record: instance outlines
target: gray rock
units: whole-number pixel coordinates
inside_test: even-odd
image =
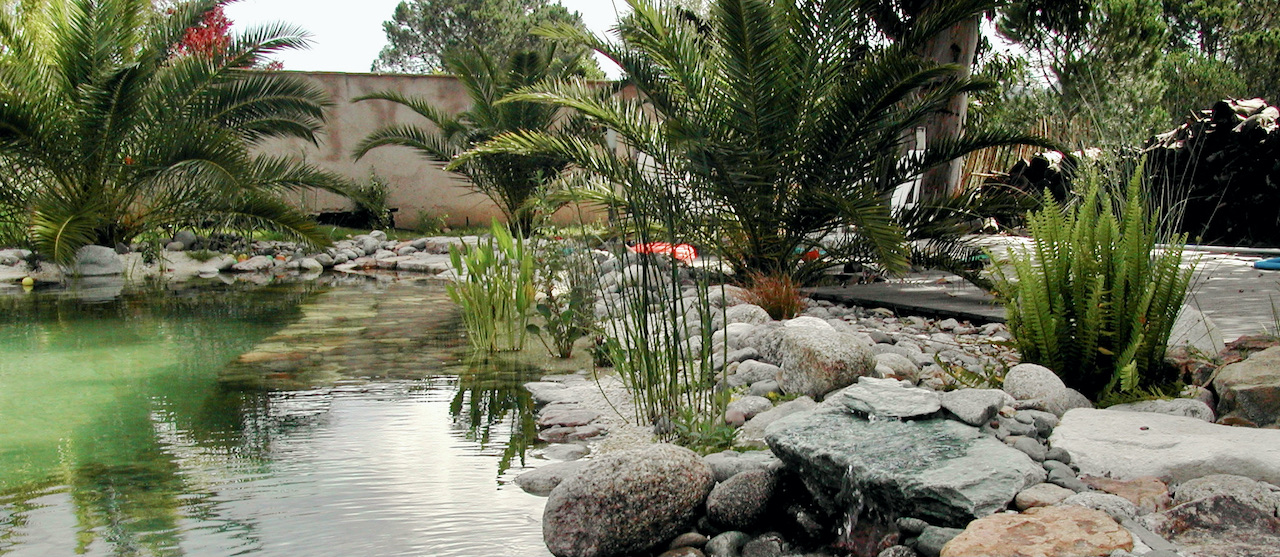
[[[771,380],[776,381],[781,372],[780,368],[771,364],[749,359],[740,363],[735,374],[729,378],[729,384],[732,386],[751,384],[761,381]]]
[[[1046,454],[1046,462],[1055,461],[1069,465],[1071,462],[1071,457],[1068,451],[1059,447],[1051,447]]]
[[[716,525],[730,529],[745,530],[757,523],[764,514],[776,486],[776,472],[756,469],[737,474],[714,487],[706,500],[707,515]]]
[[[1130,501],[1122,497],[1108,493],[1088,492],[1081,492],[1073,495],[1064,500],[1061,504],[1083,507],[1102,511],[1106,513],[1118,522],[1138,517],[1139,512],[1138,507]]]
[[[1167,345],[1171,347],[1180,346],[1190,346],[1202,354],[1217,355],[1225,349],[1224,337],[1221,331],[1211,319],[1201,311],[1190,304],[1186,304],[1182,307],[1171,329]]]
[[[1141,412],[1148,412],[1197,418],[1212,423],[1215,419],[1213,411],[1203,402],[1192,399],[1180,398],[1169,400],[1149,400],[1110,406],[1108,409],[1116,411]]]
[[[790,325],[781,329],[778,349],[781,372],[778,385],[788,394],[800,394],[816,398],[834,390],[851,384],[859,378],[873,373],[875,366],[874,358],[867,348],[851,334],[835,332],[826,322],[812,318],[800,317],[789,322],[795,322],[811,318],[823,325]]]
[[[707,536],[697,532],[688,532],[678,536],[669,543],[668,549],[677,549],[683,547],[704,548],[709,540]]]
[[[727,531],[713,537],[709,540],[704,548],[705,553],[710,557],[739,557],[743,548],[752,538],[745,533],[738,531]]]
[[[371,255],[377,252],[381,246],[380,240],[367,235],[360,235],[353,238],[357,243],[358,247],[367,255]]]
[[[875,355],[876,365],[889,368],[891,372],[890,376],[897,379],[901,379],[915,382],[919,376],[919,368],[912,360],[899,354],[889,353]]]
[[[1088,491],[1091,489],[1070,470],[1054,469],[1047,474],[1046,482],[1066,488],[1079,493]]]
[[[1056,505],[1076,494],[1074,491],[1051,483],[1041,483],[1024,490],[1017,495],[1014,500],[1015,507],[1020,511],[1035,507]]]
[[[773,409],[773,404],[769,399],[758,396],[747,396],[729,403],[726,409],[726,421],[732,423],[737,420],[739,425],[761,413]],[[736,419],[730,420],[730,415],[734,415]]]
[[[328,268],[332,267],[335,263],[333,257],[326,253],[320,253],[313,256],[312,259],[319,263],[324,268]]]
[[[780,388],[775,380],[765,380],[751,383],[750,390],[750,394],[754,396],[762,396],[766,397],[770,395],[777,395],[781,394]]]
[[[1046,472],[1026,455],[980,433],[977,429],[951,420],[939,419],[904,421],[888,420],[871,422],[833,407],[786,417],[767,428],[766,442],[790,469],[796,470],[819,504],[830,510],[851,508],[851,494],[860,493],[868,508],[883,509],[945,525],[962,525],[975,518],[1003,509],[1019,491],[1043,481]]]
[[[515,478],[515,483],[525,491],[531,494],[539,496],[547,496],[557,486],[567,478],[575,476],[588,461],[571,461],[549,464],[524,472]]]
[[[941,399],[937,392],[926,389],[909,386],[896,379],[880,379],[868,377],[860,377],[855,385],[841,391],[839,402],[851,410],[863,415],[882,418],[910,418],[929,415],[937,412],[941,407]]]
[[[269,270],[275,266],[275,259],[264,255],[257,255],[246,260],[238,262],[231,267],[231,270],[239,272],[260,272]]]
[[[770,532],[761,535],[746,543],[742,548],[741,557],[781,557],[788,548],[782,536],[776,533]]]
[[[1243,476],[1224,474],[1215,474],[1183,482],[1175,488],[1173,503],[1179,505],[1193,501],[1219,495],[1227,495],[1239,502],[1274,516],[1280,514],[1280,488],[1265,482],[1259,482]]]
[[[1030,418],[1032,423],[1036,429],[1038,435],[1045,438],[1049,436],[1060,421],[1058,417],[1053,413],[1037,410],[1025,409],[1016,411],[1015,417],[1024,416]]]
[[[1177,544],[1179,554],[1197,557],[1249,557],[1276,556],[1280,547],[1280,518],[1235,499],[1229,495],[1217,495],[1185,503],[1164,511],[1143,516],[1140,522],[1160,537]]]
[[[589,454],[590,450],[586,447],[582,445],[574,443],[560,443],[547,446],[542,452],[544,457],[551,460],[568,461],[572,461],[577,460]]]
[[[895,524],[904,535],[913,537],[918,535],[924,531],[930,525],[925,521],[917,518],[909,517],[901,517],[895,520]]]
[[[417,248],[410,245],[401,247],[395,250],[396,255],[401,256],[405,256],[414,254],[421,251]]]
[[[771,410],[757,415],[746,423],[743,427],[738,430],[736,437],[736,443],[743,446],[754,447],[765,447],[765,430],[771,424],[789,415],[810,410],[817,407],[817,403],[812,399],[806,396],[802,396],[793,400],[777,405]]]
[[[1012,403],[1013,398],[1003,391],[998,389],[961,389],[953,391],[945,392],[941,394],[941,406],[954,415],[961,421],[972,426],[978,427],[989,422],[1002,407]]]
[[[535,402],[539,404],[544,404],[556,402],[570,398],[570,394],[566,387],[563,383],[549,381],[545,382],[540,381],[538,382],[530,382],[523,385],[532,395]]]
[[[779,468],[781,463],[769,450],[758,450],[741,452],[729,450],[718,453],[713,453],[703,458],[710,467],[716,482],[724,482],[741,473],[754,470],[771,470]]]
[[[549,550],[559,557],[624,555],[645,551],[657,544],[670,540],[693,525],[714,482],[710,468],[695,452],[668,444],[657,444],[640,449],[615,453],[591,460],[574,476],[563,481],[551,492],[543,513],[543,536]]]
[[[570,405],[550,405],[542,410],[537,420],[538,426],[543,428],[552,427],[573,427],[582,426],[590,423],[602,415],[599,411],[577,407]]]
[[[1131,479],[1147,476],[1168,478],[1177,483],[1212,474],[1236,474],[1275,484],[1280,483],[1280,430],[1242,428],[1211,424],[1195,418],[1158,414],[1086,409],[1077,409],[1066,413],[1050,440],[1051,445],[1069,451],[1073,462],[1083,474],[1120,479]]]
[[[324,269],[323,265],[314,258],[304,258],[298,263],[301,270],[308,272],[322,272]]]
[[[172,238],[172,242],[181,243],[185,247],[195,246],[198,240],[198,238],[194,232],[189,230],[179,230]]]
[[[1243,418],[1260,426],[1270,425],[1280,422],[1280,346],[1269,348],[1251,355],[1245,360],[1225,365],[1219,369],[1212,385],[1220,397],[1217,408],[1219,416]]]
[[[915,550],[923,557],[939,557],[944,546],[963,531],[963,529],[955,528],[946,528],[931,526],[926,528],[919,536],[916,541]]]
[[[165,250],[172,252],[180,252],[186,250],[186,244],[179,242],[173,241],[175,242],[170,242],[165,245]]]
[[[1037,462],[1041,462],[1045,461],[1047,452],[1046,448],[1038,441],[1029,437],[1018,436],[1010,445],[1021,451]]]
[[[101,276],[122,274],[123,270],[123,263],[114,249],[106,246],[86,245],[77,250],[74,262],[69,270],[69,274],[75,276]]]
[[[1034,404],[1018,406],[1051,412],[1059,417],[1072,408],[1092,407],[1088,399],[1073,389],[1069,389],[1054,372],[1042,366],[1024,363],[1015,366],[1006,374],[1003,386],[1005,391],[1019,401],[1034,401]]]
[[[889,354],[896,354],[907,358],[914,362],[917,357],[924,354],[918,347],[911,347],[905,344],[884,344],[878,343],[873,345],[869,348],[874,355]]]
[[[753,325],[765,323],[772,320],[767,311],[759,306],[751,304],[739,304],[724,309],[724,324],[740,323],[744,323]],[[717,323],[717,314],[713,313],[712,322],[714,328],[721,328],[721,325]]]
[[[1060,469],[1061,473],[1075,476],[1075,471],[1067,464],[1053,460],[1046,460],[1041,463],[1044,468],[1051,473]]]

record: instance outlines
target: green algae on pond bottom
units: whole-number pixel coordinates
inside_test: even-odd
[[[102,304],[85,304],[51,293],[1,298],[0,335],[0,555],[404,555],[545,554],[537,524],[542,502],[510,485],[506,466],[522,464],[533,405],[519,385],[539,373],[528,366],[467,365],[452,347],[460,343],[454,330],[434,328],[450,310],[440,291],[412,286],[327,288],[296,284],[247,289],[230,287],[174,292],[130,293]],[[296,348],[325,337],[344,351],[322,350],[331,374],[288,389],[236,389],[218,381],[219,372],[245,352],[259,351],[277,341]]]

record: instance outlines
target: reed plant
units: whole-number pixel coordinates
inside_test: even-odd
[[[1031,250],[1010,251],[1010,269],[996,267],[996,293],[1007,309],[1009,326],[1024,361],[1044,365],[1059,374],[1067,385],[1094,399],[1154,387],[1170,379],[1162,374],[1165,348],[1172,327],[1186,296],[1193,269],[1180,266],[1186,235],[1161,233],[1159,214],[1149,209],[1143,193],[1143,169],[1139,167],[1122,193],[1104,184],[1096,166],[1086,167],[1077,200],[1066,206],[1045,195],[1045,207],[1027,217],[1033,243]],[[1168,245],[1158,251],[1155,245],[1163,239]]]
[[[782,320],[794,318],[806,308],[805,299],[801,294],[799,286],[789,274],[768,274],[757,272],[748,273],[747,287],[748,291],[748,302],[761,307],[775,320]]]
[[[447,287],[450,298],[462,307],[463,319],[471,345],[477,350],[487,352],[521,350],[525,345],[530,316],[536,292],[533,260],[523,238],[513,237],[506,227],[493,220],[489,237],[473,247],[450,246],[450,258],[453,269],[459,277]]]

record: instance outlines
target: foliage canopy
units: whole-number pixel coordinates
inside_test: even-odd
[[[250,156],[250,147],[270,138],[299,138],[314,142],[328,101],[321,90],[296,77],[247,70],[254,62],[275,51],[306,46],[305,34],[297,28],[278,24],[252,30],[234,37],[224,49],[206,54],[180,54],[177,49],[185,35],[219,5],[213,0],[191,1],[160,13],[146,0],[60,0],[21,3],[0,13],[0,156],[9,171],[0,178],[0,218],[27,229],[31,243],[45,256],[66,263],[82,245],[127,243],[147,231],[200,224],[270,228],[316,243],[328,242],[309,218],[279,198],[283,192],[311,186],[346,194],[345,180],[289,158]]]

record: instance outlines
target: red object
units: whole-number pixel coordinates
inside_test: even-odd
[[[664,242],[650,242],[627,247],[631,252],[640,254],[651,253],[668,254],[673,256],[677,260],[688,263],[697,257],[697,253],[695,248],[688,244],[678,244],[674,245]]]
[[[223,8],[220,4],[205,15],[200,23],[189,29],[177,46],[178,53],[191,54],[212,57],[224,51],[230,46],[231,38],[229,32],[232,22],[224,15]]]
[[[816,249],[812,249],[802,254],[801,258],[803,261],[810,262],[815,261],[821,257],[821,252]]]

